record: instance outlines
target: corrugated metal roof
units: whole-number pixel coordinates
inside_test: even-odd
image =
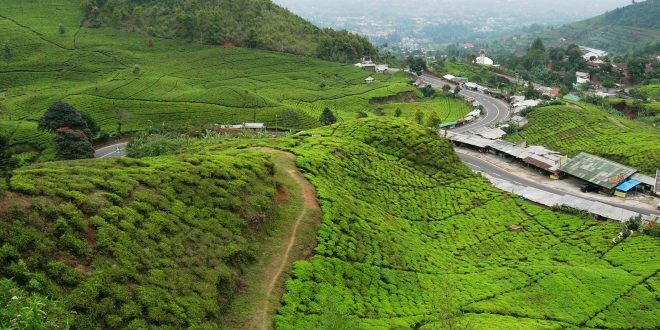
[[[626,181],[615,188],[618,190],[623,192],[627,192],[629,191],[636,186],[640,184],[640,182],[636,180],[631,179],[627,181]]]
[[[523,159],[523,161],[527,163],[543,169],[547,171],[554,172],[553,167],[555,167],[556,163],[550,160],[538,155],[532,155]]]
[[[630,178],[636,180],[643,184],[651,186],[654,186],[656,183],[656,179],[642,174],[640,173],[636,173]]]
[[[565,164],[560,167],[561,171],[607,189],[611,189],[637,172],[637,170],[609,160],[583,152],[568,160]]]

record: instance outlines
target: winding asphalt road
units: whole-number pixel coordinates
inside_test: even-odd
[[[489,126],[493,125],[497,123],[507,121],[509,114],[509,105],[501,100],[492,97],[479,92],[463,89],[458,93],[466,97],[471,97],[483,105],[485,114],[482,118],[471,123],[453,129],[454,132],[461,133],[480,127]],[[448,83],[437,77],[432,76],[428,74],[423,74],[422,79],[433,86],[440,87]],[[448,84],[454,86],[456,85]]]
[[[476,128],[494,125],[499,122],[504,122],[508,119],[509,113],[509,106],[500,100],[485,94],[468,90],[461,90],[460,95],[471,97],[480,102],[484,107],[485,114],[479,119],[467,125],[461,126],[452,130],[453,132],[463,133]],[[482,159],[459,153],[458,155],[465,164],[473,170],[486,173],[494,177],[508,181],[515,184],[532,187],[552,193],[562,195],[578,197],[567,192],[552,188],[516,175]],[[650,209],[641,208],[613,203],[604,203],[631,211],[647,215],[654,214]],[[421,76],[425,82],[437,87],[439,87],[447,83],[439,78],[426,74]],[[580,198],[595,201],[604,202],[599,200],[590,198],[587,196],[580,196]]]
[[[127,155],[125,149],[127,144],[128,143],[124,142],[119,143],[104,147],[95,150],[95,158],[104,158],[123,157]]]

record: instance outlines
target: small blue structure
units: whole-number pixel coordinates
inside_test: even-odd
[[[617,185],[616,190],[623,192],[627,192],[629,191],[641,183],[642,182],[632,179],[629,180],[624,182],[618,186]]]

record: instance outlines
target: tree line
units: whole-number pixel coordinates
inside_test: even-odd
[[[83,25],[90,27],[111,27],[131,31],[142,32],[151,37],[178,39],[204,44],[225,45],[232,45],[318,57],[322,59],[343,62],[355,62],[363,56],[375,56],[378,50],[364,37],[343,30],[321,29],[268,0],[166,0],[162,1],[148,0],[83,0],[81,6],[84,17]],[[148,44],[152,46],[153,40],[148,39]]]

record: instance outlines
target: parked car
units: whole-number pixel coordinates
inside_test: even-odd
[[[580,189],[581,191],[587,193],[587,192],[591,192],[598,191],[599,190],[598,186],[597,186],[590,184],[585,184],[587,185],[583,185]]]

